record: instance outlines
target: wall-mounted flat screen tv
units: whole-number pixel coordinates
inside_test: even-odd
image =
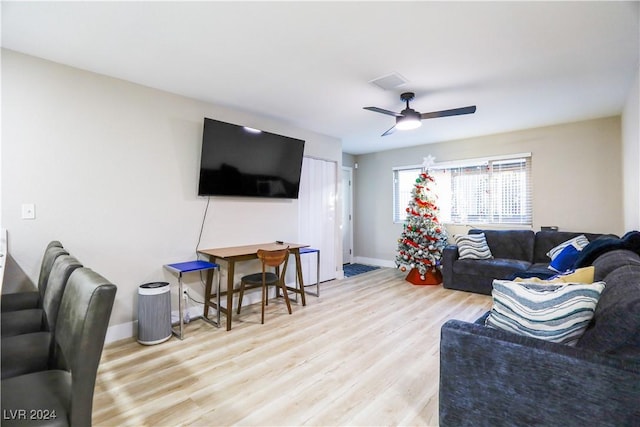
[[[205,118],[204,123],[198,194],[202,196],[235,196],[298,199],[300,178],[305,141],[216,120]]]

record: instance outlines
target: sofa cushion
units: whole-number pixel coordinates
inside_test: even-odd
[[[629,250],[619,249],[621,250],[613,250],[600,255],[593,263],[593,268],[595,269],[594,280],[602,280],[612,272],[618,268],[625,265],[635,265],[640,266],[640,255]]]
[[[486,321],[487,326],[531,337],[564,344],[575,345],[586,329],[594,314],[595,309],[601,293],[605,286],[604,281],[591,284],[541,284],[500,280],[494,280],[492,293],[493,301],[491,312]]]
[[[530,264],[528,262],[524,261],[509,259],[499,259],[486,260],[458,260],[453,267],[454,274],[470,274],[478,276],[491,277],[492,279],[510,277],[511,275],[521,273],[527,270]]]
[[[548,262],[544,263],[535,263],[530,266],[527,270],[526,274],[519,277],[537,277],[545,279],[553,276],[557,274],[548,268]]]
[[[484,233],[468,235],[455,235],[454,239],[458,247],[459,259],[488,259],[493,258],[492,254],[489,248]]]
[[[484,234],[488,245],[494,258],[499,258],[521,260],[531,262],[533,257],[535,236],[534,232],[530,230],[486,230],[470,229],[469,235],[480,233]]]
[[[578,343],[579,347],[588,348],[601,352],[615,354],[627,347],[640,347],[640,265],[621,265],[606,276],[607,286],[603,292],[596,308],[593,320]]]

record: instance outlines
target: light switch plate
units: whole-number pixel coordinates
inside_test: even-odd
[[[22,219],[35,219],[35,204],[22,204]]]

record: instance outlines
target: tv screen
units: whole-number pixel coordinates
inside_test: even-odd
[[[216,120],[205,118],[204,123],[198,195],[203,196],[235,196],[297,199],[298,195],[304,147],[304,141]]]

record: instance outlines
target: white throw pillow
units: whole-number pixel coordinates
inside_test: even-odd
[[[586,247],[589,243],[588,239],[583,235],[579,235],[560,244],[550,250],[546,255],[550,257],[552,261],[561,253],[564,248],[570,245],[574,246],[574,247],[580,251]]]
[[[485,322],[487,326],[526,336],[574,346],[583,334],[593,317],[595,309],[601,294],[605,286],[605,282],[596,282],[591,284],[565,283],[547,284],[520,282],[501,280],[494,280],[492,293],[493,301],[493,307]]]

